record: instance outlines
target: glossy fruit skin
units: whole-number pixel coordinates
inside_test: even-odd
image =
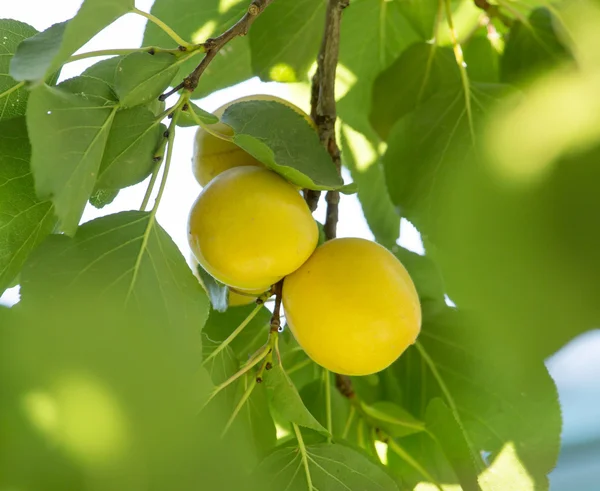
[[[191,249],[199,263],[216,279],[239,290],[252,292],[265,291],[272,285],[301,266],[314,251],[318,240],[318,228],[304,200],[294,186],[274,172],[261,167],[237,167],[223,172],[205,187],[193,206],[188,221],[188,236]]]
[[[391,252],[376,243],[364,239],[352,238],[333,239],[319,247],[302,267],[285,278],[283,286],[283,303],[287,322],[298,343],[316,363],[334,372],[347,375],[366,375],[378,372],[392,364],[417,337],[421,326],[421,312],[419,299],[413,282],[405,268]]]
[[[216,137],[199,126],[195,138],[193,162],[193,172],[196,179],[201,186],[205,186],[215,177],[226,170],[240,166],[262,166],[263,164],[232,142]],[[299,108],[287,101],[275,96],[259,94],[243,97],[230,102],[220,107],[213,113],[220,118],[227,108],[235,103],[246,101],[259,100],[275,101],[286,105],[305,117],[309,123],[313,125],[311,118]],[[232,129],[227,125],[220,122],[210,126],[213,130],[229,137],[233,134]]]

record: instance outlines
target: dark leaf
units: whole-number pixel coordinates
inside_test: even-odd
[[[320,142],[316,133],[303,116],[286,105],[273,101],[247,101],[234,104],[227,108],[220,120],[234,129],[233,142],[296,185],[310,189],[336,189],[342,187],[343,183],[329,155]]]

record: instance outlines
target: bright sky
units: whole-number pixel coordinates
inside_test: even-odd
[[[600,434],[597,418],[597,408],[600,401],[600,389],[597,382],[600,378],[600,337],[596,332],[580,337],[548,361],[549,368],[559,387],[565,420],[564,435],[576,439],[584,437],[584,433],[594,429]],[[178,245],[186,257],[190,257],[186,234],[187,213],[201,189],[191,173],[194,128],[178,128],[172,166],[166,190],[158,212],[158,220]],[[14,1],[0,0],[0,18],[12,18],[28,23],[40,31],[57,22],[63,21],[73,16],[81,5],[81,0],[28,0]],[[146,19],[129,13],[107,28],[82,48],[80,53],[102,49],[140,47]],[[249,94],[266,93],[277,95],[292,100],[301,107],[306,108],[307,100],[298,100],[298,92],[285,85],[272,83],[266,84],[254,79],[235,87],[221,91],[197,102],[201,107],[210,111],[230,100]],[[359,204],[355,196],[342,196],[338,236],[373,237],[366,224]],[[82,220],[87,221],[103,215],[120,211],[139,208],[146,188],[146,182],[122,191],[113,203],[99,211],[88,205]],[[423,254],[422,244],[417,231],[407,222],[403,221],[400,245]],[[77,75],[101,58],[83,60],[67,65],[62,71],[61,80]],[[0,304],[12,304],[18,301],[18,288],[13,288],[0,297]],[[136,0],[136,7],[142,10],[149,11],[154,0]],[[320,206],[319,210],[314,216],[324,222],[324,207]]]

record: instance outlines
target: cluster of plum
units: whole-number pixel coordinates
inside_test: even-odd
[[[420,303],[413,281],[400,261],[387,249],[372,241],[356,238],[342,238],[331,240],[318,247],[319,229],[298,188],[254,158],[231,141],[232,129],[220,121],[208,128],[199,128],[196,135],[193,165],[194,175],[203,188],[189,214],[188,233],[190,247],[198,263],[212,276],[229,287],[229,306],[236,306],[251,303],[283,279],[282,300],[287,324],[299,344],[315,362],[334,372],[349,375],[366,375],[382,370],[394,362],[417,337],[421,324]],[[309,116],[287,101],[271,96],[256,95],[234,101],[217,110],[214,115],[221,116],[229,105],[244,100],[274,100],[290,107],[304,116],[308,124],[313,124]]]

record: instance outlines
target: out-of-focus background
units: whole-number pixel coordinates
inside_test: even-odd
[[[562,448],[558,466],[551,475],[551,491],[597,491],[600,487],[600,333],[596,329],[578,337],[547,361],[547,365],[557,385],[563,413]],[[187,212],[201,189],[190,172],[195,128],[178,128],[172,168],[167,188],[158,213],[158,220],[175,241],[185,256],[189,257],[186,233]],[[45,0],[23,0],[19,2],[3,0],[0,6],[0,18],[11,18],[28,23],[40,31],[55,23],[73,17],[80,5],[82,0],[63,0],[52,2]],[[255,78],[197,101],[203,109],[212,111],[226,102],[245,95],[261,93],[273,94],[290,100],[308,110],[308,86],[300,84],[263,83]],[[103,31],[82,48],[81,52],[103,49],[136,47],[140,46],[146,21],[142,17],[131,14],[125,16]],[[338,236],[373,237],[364,219],[360,205],[355,196],[342,195]],[[145,182],[122,191],[115,201],[101,210],[88,206],[82,220],[88,221],[97,217],[123,210],[138,209],[146,189]],[[399,244],[417,253],[423,253],[423,246],[419,234],[409,222],[402,220]],[[78,74],[102,58],[94,58],[71,63],[62,69],[61,80],[67,79]],[[18,287],[7,290],[0,300],[0,304],[11,305],[19,300],[19,292]],[[136,0],[136,7],[149,12],[154,0]],[[324,221],[324,207],[320,206],[316,214],[317,219]]]

